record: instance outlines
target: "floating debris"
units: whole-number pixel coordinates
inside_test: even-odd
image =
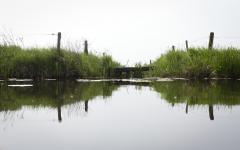
[[[16,81],[16,78],[9,78],[8,81]]]
[[[34,85],[32,84],[17,84],[13,85],[7,85],[10,87],[32,87]]]
[[[140,79],[99,79],[95,80],[87,79],[77,79],[77,82],[124,82],[139,83],[150,83],[151,81],[150,80]]]
[[[152,82],[152,81],[144,79],[123,79],[120,81],[125,82],[139,83],[148,83]]]
[[[157,82],[170,82],[175,81],[173,79],[169,78],[160,78],[155,81]]]
[[[146,80],[155,81],[159,79],[159,77],[146,77],[148,78],[143,78],[143,80]]]
[[[77,82],[105,82],[105,80],[101,80],[100,78],[100,80],[96,80],[86,79],[77,79]]]
[[[47,81],[56,81],[56,79],[44,79]]]
[[[19,79],[15,78],[11,78],[7,81],[21,82],[30,82],[34,80],[32,79]]]
[[[184,78],[171,78],[174,80],[181,80],[188,81],[190,79]]]
[[[203,78],[206,80],[231,80],[233,78]]]

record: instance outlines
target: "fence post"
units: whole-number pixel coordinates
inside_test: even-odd
[[[209,42],[208,49],[212,49],[213,47],[214,36],[214,32],[212,32],[210,33]]]
[[[186,49],[188,52],[189,47],[188,46],[188,40],[185,41],[186,45]]]
[[[172,51],[175,51],[175,46],[173,45],[172,47]]]
[[[60,52],[61,38],[61,32],[58,32],[57,37],[58,35],[57,40],[57,56],[58,54],[57,59],[57,80],[60,80]]]
[[[60,56],[60,51],[61,37],[61,32],[58,32],[57,46],[58,55]]]
[[[84,53],[87,54],[88,54],[88,42],[89,41],[85,40],[84,45]]]

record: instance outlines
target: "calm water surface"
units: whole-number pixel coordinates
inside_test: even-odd
[[[88,150],[97,150],[101,149],[108,150],[157,150],[161,149],[170,150],[188,149],[201,150],[220,149],[224,150],[229,149],[239,149],[240,145],[240,81],[228,81],[194,82],[179,81],[132,85],[125,83],[112,83],[108,82],[90,83],[60,83],[58,84],[54,81],[40,83],[33,83],[34,87],[10,87],[6,85],[14,83],[1,83],[0,90],[0,150],[72,150],[77,150],[81,149]]]

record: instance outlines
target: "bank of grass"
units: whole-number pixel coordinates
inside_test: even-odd
[[[108,76],[108,70],[112,68],[120,65],[119,63],[113,60],[111,56],[107,55],[97,55],[92,53],[86,54],[80,52],[76,52],[68,50],[62,49],[59,58],[56,49],[52,48],[36,48],[24,49],[20,47],[16,46],[6,46],[0,45],[0,78],[31,78],[40,80],[46,78],[56,78],[58,74],[58,70],[61,78],[69,79],[74,78],[80,78],[99,77],[103,78]],[[57,68],[59,63],[59,69]]]
[[[174,51],[170,51],[164,54],[153,63],[154,68],[152,74],[153,76],[164,77],[179,77],[195,79],[208,78],[234,78],[232,79],[240,78],[240,50],[235,48],[219,49],[214,49],[210,50],[205,48],[192,48],[187,51],[179,50]]]

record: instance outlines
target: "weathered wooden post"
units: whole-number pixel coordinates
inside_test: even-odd
[[[172,51],[175,51],[175,46],[173,45],[172,47]]]
[[[214,36],[214,32],[212,32],[210,33],[209,42],[208,49],[212,49],[213,48]]]
[[[88,42],[89,41],[85,40],[84,45],[84,53],[87,54],[88,54]]]
[[[188,44],[188,40],[185,41],[186,45],[186,49],[188,52],[189,47]]]
[[[61,32],[58,32],[57,45],[57,49],[59,57],[60,56],[60,52],[61,38]]]
[[[57,56],[58,54],[57,59],[57,80],[61,79],[60,78],[60,50],[61,46],[60,48],[61,42],[61,32],[58,32],[57,37],[58,35],[57,40]]]

